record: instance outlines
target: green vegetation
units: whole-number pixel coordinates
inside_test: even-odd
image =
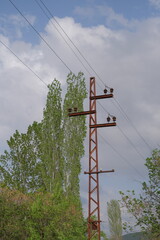
[[[84,153],[83,141],[86,135],[85,117],[73,118],[68,118],[68,108],[73,107],[77,107],[79,111],[83,111],[83,102],[87,95],[85,81],[82,72],[76,76],[70,72],[67,78],[67,92],[62,107],[61,86],[58,80],[54,80],[48,87],[48,93],[45,107],[43,113],[43,118],[40,123],[34,122],[28,128],[26,133],[20,133],[16,130],[8,142],[9,151],[4,151],[4,154],[0,156],[0,180],[1,184],[0,193],[1,220],[0,231],[0,239],[7,240],[13,239],[28,240],[50,239],[61,240],[81,240],[86,239],[86,227],[82,212],[79,188],[79,176],[81,169],[80,160]]]
[[[148,173],[149,179],[148,183],[144,182],[143,181],[142,188],[142,194],[139,195],[139,198],[136,198],[134,190],[132,191],[128,191],[128,194],[126,195],[122,192],[120,192],[122,197],[122,202],[123,206],[127,208],[128,212],[132,214],[134,217],[136,221],[135,225],[140,227],[142,231],[146,234],[146,238],[150,239],[159,240],[160,238],[160,150],[154,150],[153,153],[151,157],[146,159],[146,164],[145,164],[148,170]],[[127,223],[125,227],[125,228],[128,227]]]
[[[121,212],[119,202],[116,200],[111,200],[111,201],[107,203],[107,210],[109,223],[110,237],[111,240],[122,240],[122,225]]]
[[[123,240],[148,240],[145,238],[146,236],[144,238],[144,234],[140,232],[136,232],[138,233],[133,233],[127,234],[123,236]]]
[[[81,210],[75,200],[67,198],[64,194],[57,195],[50,193],[39,192],[30,194],[24,194],[17,190],[11,190],[7,188],[1,188],[0,200],[0,204],[2,208],[0,216],[0,239],[9,240],[13,239],[18,240],[32,240],[30,239],[37,240],[44,239],[49,240],[53,239],[58,240],[67,240],[69,239],[74,240],[76,239],[81,240],[85,240],[85,233],[86,229],[82,215]]]

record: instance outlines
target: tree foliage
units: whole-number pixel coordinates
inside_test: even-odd
[[[77,107],[79,111],[83,111],[83,102],[87,95],[84,76],[81,72],[77,76],[71,73],[67,77],[67,90],[63,104],[61,94],[62,91],[60,82],[55,79],[48,87],[48,93],[45,106],[43,112],[43,118],[40,123],[36,122],[29,126],[26,133],[20,133],[17,129],[8,142],[9,151],[4,151],[4,154],[0,155],[0,180],[2,188],[0,194],[0,203],[3,208],[3,216],[1,228],[3,235],[3,239],[26,239],[30,240],[49,239],[64,240],[81,239],[85,239],[85,230],[80,197],[79,175],[81,170],[80,160],[84,153],[84,149],[83,142],[86,135],[85,117],[75,118],[73,119],[68,117],[68,108],[72,108]],[[19,200],[14,201],[11,196],[15,194]]]
[[[76,202],[71,202],[67,199],[65,195],[56,196],[52,193],[40,192],[29,194],[24,194],[17,190],[11,190],[7,188],[1,188],[0,201],[0,207],[1,211],[0,218],[0,239],[9,240],[38,240],[43,239],[48,240],[52,239],[59,240],[76,240],[85,240],[85,227],[83,219],[81,214],[81,210],[76,207]]]
[[[56,80],[54,80],[51,85],[48,86],[49,89],[47,97],[46,105],[43,112],[43,119],[41,125],[41,136],[39,152],[40,160],[42,165],[41,170],[42,177],[43,181],[46,191],[51,192],[58,186],[58,188],[63,186],[63,170],[64,164],[63,166],[62,145],[63,138],[62,125],[62,111],[61,106],[62,102],[61,95],[61,88],[60,83]]]
[[[65,96],[63,110],[63,124],[64,138],[64,142],[63,155],[65,159],[65,186],[67,194],[73,194],[79,198],[79,179],[78,177],[81,171],[81,167],[80,160],[84,153],[84,146],[83,144],[86,133],[85,116],[83,116],[68,118],[68,109],[71,108],[73,109],[76,108],[80,111],[83,111],[83,102],[87,95],[85,84],[85,80],[82,73],[79,73],[78,76],[73,75],[69,74],[67,81],[67,92]]]
[[[67,92],[65,96],[63,107],[62,106],[61,87],[60,82],[55,79],[48,87],[49,91],[47,96],[46,105],[43,111],[43,120],[39,123],[35,122],[29,126],[27,132],[22,134],[16,131],[7,143],[9,147],[9,151],[5,151],[3,155],[0,156],[1,172],[0,178],[3,183],[12,188],[25,192],[33,192],[39,189],[54,193],[54,190],[61,188],[67,193],[70,188],[70,193],[73,193],[79,197],[79,181],[78,177],[80,173],[81,169],[80,159],[84,154],[83,142],[86,135],[85,117],[69,118],[68,115],[68,108],[78,107],[79,111],[83,110],[83,102],[86,97],[86,91],[85,80],[82,73],[80,73],[76,76],[72,73],[70,73],[67,78]]]
[[[118,200],[111,200],[111,201],[107,203],[107,210],[109,223],[109,227],[111,238],[110,236],[111,240],[122,240],[122,224],[121,213],[120,206]]]
[[[145,232],[147,234],[149,239],[159,239],[160,237],[160,150],[154,150],[152,155],[151,157],[146,159],[146,163],[145,164],[148,170],[148,173],[149,179],[148,183],[144,182],[142,184],[142,195],[141,193],[137,199],[135,192],[134,191],[127,191],[130,193],[127,195],[122,192],[120,192],[122,197],[122,204],[127,208],[128,212],[132,214],[135,217],[136,221],[136,225],[140,227],[144,233]]]
[[[1,181],[6,185],[14,189],[17,189],[23,192],[26,192],[30,190],[34,190],[39,186],[41,181],[38,174],[39,167],[38,154],[36,147],[37,147],[37,143],[35,144],[36,139],[35,137],[35,133],[39,127],[38,123],[33,123],[33,125],[28,127],[27,133],[23,134],[23,132],[21,135],[17,129],[9,141],[7,141],[9,147],[9,151],[5,151],[3,155],[0,156],[0,162],[1,164],[0,169],[0,173]]]

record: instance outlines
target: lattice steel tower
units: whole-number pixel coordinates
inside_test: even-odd
[[[110,88],[110,92],[108,95],[107,90],[108,89],[104,89],[104,95],[102,95],[96,96],[96,87],[95,78],[91,76],[90,81],[90,95],[89,97],[90,107],[89,111],[77,112],[69,113],[70,118],[71,117],[83,115],[90,115],[89,118],[89,170],[83,173],[90,175],[89,176],[88,198],[88,240],[94,239],[92,238],[96,236],[97,236],[97,240],[100,240],[100,230],[101,232],[100,225],[101,222],[100,217],[100,210],[99,189],[99,173],[103,173],[114,172],[114,170],[105,171],[99,170],[98,161],[98,147],[97,128],[103,127],[107,127],[116,126],[116,118],[113,116],[109,116],[108,115],[107,120],[109,122],[101,124],[97,124],[97,118],[96,101],[99,99],[112,98],[113,96],[113,90],[114,89]],[[110,122],[112,118],[113,122]],[[68,110],[71,112],[71,109]]]

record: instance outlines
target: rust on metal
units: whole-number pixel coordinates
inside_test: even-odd
[[[114,172],[114,170],[102,171],[104,170],[99,170],[98,161],[98,147],[97,128],[103,127],[107,127],[116,126],[116,118],[112,116],[112,118],[113,122],[110,123],[111,119],[108,115],[107,119],[108,123],[98,124],[97,123],[96,100],[100,99],[111,98],[113,97],[113,90],[114,89],[110,88],[110,93],[107,94],[107,89],[103,90],[105,95],[102,95],[96,96],[96,89],[95,78],[91,76],[90,81],[90,94],[89,111],[77,112],[77,108],[74,108],[74,112],[72,112],[72,109],[68,109],[69,111],[68,117],[72,117],[84,115],[89,115],[89,171],[85,171],[84,174],[88,174],[89,175],[88,200],[88,240],[92,240],[96,235],[96,239],[99,240],[101,239],[100,234],[101,234],[100,227],[101,220],[100,219],[100,210],[99,189],[99,174],[101,173],[105,173]],[[96,220],[93,220],[94,217],[96,217]]]
[[[114,121],[113,123],[109,123],[97,124],[91,125],[88,127],[92,128],[96,128],[107,127],[111,127],[116,126],[116,124]]]
[[[92,230],[97,230],[97,222],[92,222]]]
[[[97,128],[89,128],[89,172],[89,185],[88,200],[89,198],[88,207],[88,239],[91,240],[92,238],[95,234],[97,235],[97,239],[100,240],[100,212],[99,191],[99,178],[98,173],[99,169],[98,162],[98,149],[97,132]],[[107,95],[101,95],[106,97],[96,96],[96,89],[95,78],[93,77],[91,78],[90,79],[90,111],[95,111],[95,114],[90,115],[89,118],[89,125],[96,125],[97,123],[96,105],[96,101],[97,99],[106,98]],[[93,223],[92,219],[95,214],[97,221]],[[94,176],[90,173],[94,173],[95,172]]]
[[[89,111],[77,112],[69,113],[68,116],[71,117],[77,116],[84,115],[94,114],[95,113],[95,109],[94,111]]]
[[[113,168],[112,170],[108,170],[104,171],[102,170],[96,171],[92,172],[94,171],[89,172],[85,171],[84,174],[93,174],[106,173],[115,172],[115,170]]]
[[[91,96],[90,95],[90,100],[99,99],[112,98],[113,96],[113,94],[105,94],[105,95]]]

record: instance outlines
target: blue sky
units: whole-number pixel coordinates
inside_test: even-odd
[[[113,129],[98,130],[100,167],[105,170],[114,168],[116,173],[101,177],[101,190],[102,220],[106,221],[106,202],[113,198],[119,199],[118,190],[126,191],[133,188],[140,192],[141,182],[147,179],[147,173],[144,165],[146,157],[151,156],[151,150],[160,146],[160,136],[159,132],[160,126],[160,114],[159,109],[160,99],[159,95],[160,83],[160,43],[160,0],[110,0],[106,1],[82,0],[55,1],[49,0],[44,1],[61,26],[88,61],[92,67],[91,69],[56,24],[54,19],[47,19],[34,0],[12,0],[58,55],[74,73],[83,71],[85,75],[87,88],[89,88],[89,77],[94,76],[97,72],[102,81],[96,76],[97,86],[97,94],[101,94],[106,84],[115,89],[115,101],[106,100],[103,106],[98,105],[98,122],[106,122],[107,112],[117,116],[117,127]],[[2,153],[7,147],[6,141],[17,129],[21,132],[25,132],[27,128],[34,120],[41,121],[47,92],[47,87],[15,57],[1,42],[0,44],[0,152]],[[35,33],[8,0],[2,0],[0,10],[0,40],[7,46],[48,85],[55,78],[60,79],[63,89],[65,89],[65,79],[69,71],[64,65]],[[87,190],[86,186],[87,178],[81,173],[81,194],[85,213],[87,210]],[[88,136],[85,141],[86,152],[82,162],[82,172],[88,168]],[[67,42],[74,50],[83,63],[81,64],[56,30],[54,26],[55,24]],[[84,104],[85,110],[89,109],[87,99]],[[137,129],[149,146],[149,148],[137,132]],[[124,115],[119,108],[118,102],[125,113]],[[87,67],[87,72],[83,65]]]
[[[159,4],[157,0],[133,0],[102,0],[97,1],[95,0],[88,0],[80,1],[72,0],[66,1],[62,0],[53,2],[49,0],[45,0],[46,5],[54,16],[62,18],[68,16],[74,18],[76,22],[81,23],[85,27],[96,26],[101,24],[114,29],[124,28],[123,20],[126,21],[142,20],[150,18],[159,16]],[[35,0],[21,1],[16,0],[12,2],[14,2],[24,15],[31,15],[35,17],[34,25],[38,28],[39,31],[42,31],[47,23],[48,20],[39,7]],[[2,0],[0,11],[0,15],[5,18],[7,18],[7,15],[17,15],[17,10],[13,7],[9,1]],[[34,42],[39,41],[35,35],[32,31],[28,34],[24,30],[24,35],[25,39]],[[11,22],[8,22],[8,28],[11,28]],[[119,21],[120,17],[122,21]],[[39,2],[42,6],[44,5]],[[109,20],[106,19],[109,18]]]
[[[105,6],[112,8],[117,14],[121,14],[126,18],[130,20],[133,19],[143,19],[151,17],[156,16],[159,14],[158,7],[158,1],[138,0],[120,0],[122,1],[116,0],[97,0],[99,1],[93,0],[85,0],[81,1],[75,0],[71,0],[67,1],[61,0],[53,2],[49,0],[44,1],[53,14],[54,11],[55,15],[55,16],[62,17],[68,16],[72,16],[78,21],[82,21],[84,17],[80,17],[78,14],[77,15],[75,10],[78,8],[89,9],[95,8],[97,6],[102,6],[107,7]],[[17,0],[13,2],[25,13],[28,14],[32,14],[38,17],[41,11],[40,10],[37,6],[36,2],[33,0],[23,1],[25,0],[19,1]],[[11,14],[16,13],[16,9],[15,11],[9,2],[9,1],[2,0],[0,12],[2,14]],[[84,26],[88,25],[88,21],[83,21]],[[94,17],[97,21],[97,17],[103,17],[96,15],[98,16],[95,15]],[[96,22],[97,25],[101,22]],[[90,18],[90,16],[87,17]],[[92,23],[89,24],[92,25]],[[152,4],[150,3],[153,2]],[[157,6],[156,4],[157,1]]]

